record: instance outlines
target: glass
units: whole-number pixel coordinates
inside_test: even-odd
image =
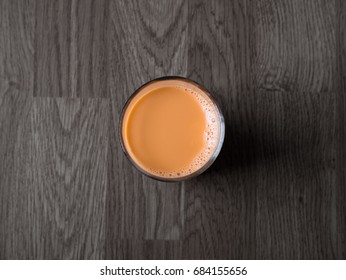
[[[175,76],[167,76],[152,80],[146,83],[137,89],[128,99],[123,108],[120,116],[119,127],[118,131],[120,139],[122,149],[124,153],[133,166],[143,174],[149,177],[161,181],[170,182],[175,182],[182,181],[190,179],[199,175],[208,169],[216,159],[220,152],[223,144],[225,133],[225,125],[224,118],[219,106],[216,101],[208,91],[203,87],[194,81],[183,77]],[[201,90],[205,95],[209,97],[216,109],[219,120],[220,130],[218,142],[215,149],[213,153],[203,166],[197,170],[185,176],[168,178],[170,177],[161,177],[155,174],[153,174],[145,170],[135,162],[130,155],[126,148],[123,137],[122,133],[123,121],[125,113],[130,103],[136,95],[142,91],[146,87],[160,81],[168,81],[170,80],[175,81],[179,80],[190,84],[195,86]]]

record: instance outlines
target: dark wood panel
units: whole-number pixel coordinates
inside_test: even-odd
[[[40,0],[36,2],[36,33],[35,48],[36,52],[35,59],[35,96],[76,97],[107,97],[107,46],[109,21],[109,0],[98,1],[94,0],[80,1],[55,1]]]
[[[15,222],[16,217],[26,217],[26,205],[22,205],[26,200],[27,192],[25,188],[25,181],[26,177],[25,162],[29,148],[27,143],[28,125],[29,114],[31,106],[33,91],[33,67],[34,49],[33,45],[34,31],[34,1],[0,1],[0,222],[0,259],[19,258],[25,257],[25,251],[30,245],[17,235],[18,231],[25,231],[28,224],[24,219],[21,224]]]
[[[253,112],[255,101],[252,90],[251,71],[251,6],[249,1],[198,1],[189,1],[189,53],[188,73],[191,78],[204,85],[218,100],[225,116],[226,126],[226,135],[224,145],[219,157],[211,168],[204,174],[195,179],[185,182],[186,198],[186,212],[183,253],[185,259],[196,258],[208,258],[212,259],[231,258],[255,258],[256,183],[256,170],[257,160],[254,151],[254,129],[256,125]]]
[[[27,98],[24,94],[7,92],[4,95],[0,94],[0,218],[1,222],[0,227],[0,259],[11,259],[26,258],[33,252],[28,248],[30,246],[23,237],[27,234],[27,227],[30,223],[27,219],[27,196],[30,192],[27,187],[28,181],[26,166],[27,157],[30,149],[28,145],[29,123],[29,116],[31,98]]]
[[[108,125],[109,109],[108,102],[93,100],[35,99],[33,103],[29,115],[25,116],[25,120],[15,139],[19,144],[14,145],[13,152],[8,157],[13,163],[3,172],[10,177],[2,185],[3,198],[6,199],[2,213],[5,226],[1,230],[1,236],[6,238],[1,240],[2,248],[7,248],[2,253],[5,258],[44,259],[91,259],[104,257],[105,223],[105,207],[107,180]]]
[[[71,68],[72,92],[76,91],[77,97],[107,97],[107,80],[108,76],[107,69],[107,45],[108,39],[110,38],[109,23],[109,0],[79,0],[77,1],[72,1],[71,51],[71,55],[70,64],[75,64]]]
[[[121,260],[122,259],[131,259],[158,260],[181,259],[182,245],[181,241],[175,240],[141,240],[115,239],[111,241],[111,245],[108,250],[111,250],[108,255],[112,256],[111,259]]]
[[[169,75],[186,75],[187,63],[187,6],[186,1],[161,1],[157,0],[141,1],[132,0],[128,1],[121,0],[119,1],[112,1],[110,7],[111,26],[109,32],[111,39],[109,50],[109,57],[112,63],[109,65],[110,83],[110,95],[118,101],[122,103],[121,96],[124,100],[137,88],[144,83],[154,78]]]
[[[338,114],[336,120],[337,138],[338,142],[336,159],[337,165],[337,178],[336,183],[337,189],[334,195],[337,199],[335,223],[336,222],[338,229],[338,244],[341,244],[339,249],[341,254],[336,257],[346,260],[346,235],[344,234],[346,231],[346,170],[346,126],[345,128],[346,120],[346,53],[346,32],[345,28],[346,24],[346,5],[345,1],[339,0],[336,7],[337,13],[337,61],[336,59],[337,64],[339,81],[339,89],[337,97],[337,104]]]
[[[111,0],[61,1],[1,0],[0,8],[0,259],[206,259],[346,259],[346,171],[345,127],[346,61],[346,1],[311,0],[269,1],[184,0],[170,1]],[[178,75],[190,77],[205,86],[219,101],[226,120],[226,139],[219,158],[205,174],[184,183],[161,183],[143,176],[128,162],[120,147],[118,132],[119,115],[125,101],[135,89],[145,82],[163,75]]]
[[[295,91],[304,92],[335,92],[337,88],[335,81],[336,73],[336,67],[335,63],[336,55],[336,39],[335,35],[336,25],[336,20],[335,1],[322,0],[312,1],[286,0],[274,1],[259,0],[253,2],[254,16],[255,20],[254,29],[256,61],[254,66],[254,70],[256,81],[256,86],[263,89],[287,92]]]
[[[257,258],[293,259],[310,258],[336,258],[340,256],[339,228],[336,222],[336,173],[335,169],[336,145],[336,91],[338,87],[335,62],[336,56],[336,16],[335,3],[331,1],[256,1],[254,8],[254,31],[255,36],[254,55],[256,59],[254,64],[256,101],[256,122],[258,126],[259,136],[257,140],[258,154],[262,159],[257,184],[257,239],[256,254]]]
[[[40,0],[36,2],[35,20],[36,18],[35,29],[35,58],[34,62],[35,72],[35,85],[34,96],[50,96],[52,97],[71,96],[71,67],[71,55],[70,51],[71,45],[71,7],[72,1],[65,0],[61,1]]]
[[[116,244],[115,239],[152,240],[176,240],[182,237],[183,217],[183,190],[180,183],[161,183],[145,177],[132,167],[121,150],[118,135],[119,114],[126,100],[138,86],[156,77],[167,75],[186,75],[187,51],[186,47],[187,25],[187,4],[183,1],[112,1],[110,8],[111,26],[110,30],[111,38],[108,49],[110,62],[108,66],[109,80],[109,93],[111,97],[112,111],[112,120],[110,128],[112,135],[110,144],[111,158],[109,165],[110,183],[108,191],[107,225],[108,227],[106,255],[110,258],[117,256],[116,248],[111,247]]]
[[[106,189],[108,184],[107,174],[109,105],[106,100],[94,99],[85,100],[67,99],[36,99],[32,111],[32,145],[30,149],[32,179],[32,197],[35,207],[30,214],[31,225],[30,230],[34,231],[33,240],[28,240],[35,244],[38,258],[79,259],[96,259],[104,257]]]
[[[337,226],[335,222],[336,198],[334,194],[336,190],[335,181],[336,177],[335,168],[335,127],[333,123],[335,116],[335,93],[311,93],[285,92],[258,90],[257,94],[259,98],[258,103],[257,123],[261,130],[261,134],[257,142],[258,152],[263,158],[259,172],[257,188],[257,258],[293,259],[326,258],[335,258],[339,252],[339,244],[337,240]],[[307,99],[301,103],[302,96]]]
[[[0,96],[3,96],[9,93],[20,93],[28,97],[32,96],[33,92],[33,70],[34,48],[34,32],[35,20],[34,16],[35,12],[35,1],[15,1],[5,0],[0,2]]]

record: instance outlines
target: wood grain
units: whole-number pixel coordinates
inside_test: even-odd
[[[186,75],[187,65],[187,5],[185,1],[173,1],[169,0],[164,2],[156,0],[144,1],[138,1],[134,0],[128,1],[120,0],[122,1],[112,1],[110,6],[111,28],[109,32],[111,36],[109,51],[111,61],[108,71],[110,75],[110,96],[121,101],[119,95],[124,99],[128,97],[132,92],[144,83],[155,78],[167,75]]]
[[[105,222],[104,224],[107,178],[108,120],[108,103],[96,100],[35,99],[18,139],[21,140],[15,154],[10,155],[18,158],[6,173],[12,176],[17,181],[7,182],[4,196],[7,200],[6,227],[1,229],[1,236],[7,237],[1,242],[5,249],[2,253],[4,258],[37,259],[95,259],[104,258]]]
[[[336,203],[334,194],[335,190],[335,127],[332,122],[335,117],[335,93],[304,93],[307,102],[301,103],[297,101],[302,99],[302,94],[298,92],[283,92],[258,90],[257,93],[261,98],[257,105],[260,110],[257,114],[257,121],[262,133],[257,142],[259,154],[261,154],[263,159],[259,172],[257,192],[257,258],[299,259],[304,258],[319,258],[324,259],[335,258],[339,251],[339,245],[336,238],[338,233],[335,218]]]
[[[27,192],[25,185],[25,161],[29,148],[26,141],[26,136],[28,132],[28,118],[32,102],[33,88],[33,67],[34,49],[33,45],[34,31],[34,1],[0,1],[0,222],[0,259],[17,258],[22,258],[27,247],[25,240],[16,234],[20,230],[25,232],[27,223],[15,223],[15,216],[25,217],[25,199]]]
[[[341,0],[257,0],[210,0],[146,0],[84,0],[0,0],[0,259],[325,259],[346,259],[346,153],[345,102],[346,86],[346,3]],[[197,178],[181,183],[162,183],[143,176],[130,164],[121,150],[118,132],[119,116],[123,105],[133,91],[147,81],[164,75],[177,75],[189,77],[204,85],[220,103],[226,122],[226,137],[221,154],[209,170]]]
[[[35,57],[34,61],[35,73],[35,83],[34,96],[48,96],[55,97],[70,96],[71,90],[71,67],[70,63],[71,57],[70,51],[71,43],[71,1],[66,0],[60,1],[52,0],[54,1],[41,0],[36,2],[35,21]]]
[[[339,226],[336,221],[336,176],[335,163],[336,129],[334,121],[336,117],[336,90],[338,86],[335,61],[336,57],[336,13],[334,3],[329,1],[257,1],[254,10],[256,43],[254,49],[256,59],[254,64],[255,82],[255,90],[257,99],[256,120],[260,132],[257,144],[259,157],[263,159],[258,173],[257,194],[256,258],[294,259],[311,258],[329,259],[340,257]]]
[[[336,17],[335,2],[322,0],[312,1],[304,1],[294,0],[286,1],[282,0],[278,1],[269,1],[262,0],[253,2],[255,22],[254,29],[256,58],[254,71],[256,80],[256,86],[263,89],[287,92],[295,91],[304,92],[335,92],[337,87],[335,82],[336,72],[335,58],[336,60],[335,43]]]
[[[26,167],[25,163],[30,149],[27,142],[29,132],[28,129],[29,125],[28,120],[31,104],[30,99],[18,93],[5,93],[5,95],[0,97],[0,195],[0,218],[1,222],[0,227],[0,259],[15,259],[28,257],[28,245],[23,235],[26,235],[28,223],[26,209],[27,211],[26,198],[29,192],[27,185]],[[19,217],[20,221],[16,221]]]
[[[110,55],[109,72],[109,93],[111,97],[112,111],[112,120],[110,128],[112,135],[110,149],[112,159],[109,166],[110,182],[108,193],[108,205],[107,220],[108,228],[106,254],[107,258],[115,258],[118,254],[113,246],[117,244],[113,239],[146,240],[176,240],[181,238],[183,225],[183,190],[180,183],[161,183],[145,177],[132,167],[121,150],[117,133],[119,117],[123,104],[133,91],[142,84],[158,76],[171,75],[186,75],[187,51],[186,31],[187,27],[187,6],[185,1],[112,1],[110,8],[111,26],[110,33],[112,34],[109,49]]]
[[[105,226],[105,213],[106,191],[108,183],[107,175],[109,103],[98,99],[81,100],[71,99],[40,99],[35,101],[32,112],[32,135],[34,139],[31,149],[32,181],[32,198],[35,204],[32,215],[31,229],[35,231],[33,243],[37,246],[37,258],[72,259],[98,259],[104,257]]]
[[[112,259],[131,259],[158,260],[181,259],[182,253],[182,242],[178,240],[146,240],[112,239],[109,249],[113,251],[108,254],[112,256]]]
[[[36,33],[35,47],[36,51],[35,62],[35,96],[68,97],[107,97],[107,61],[106,57],[107,53],[107,34],[109,25],[108,22],[109,0],[96,1],[94,0],[83,1],[73,0],[54,1],[40,0],[36,2]]]
[[[34,13],[35,1],[0,1],[0,72],[0,98],[11,93],[22,93],[23,96],[31,97],[33,93],[33,73],[34,43],[34,30],[35,22]]]
[[[337,257],[342,259],[346,259],[346,237],[344,233],[346,232],[346,205],[344,202],[346,199],[346,152],[345,146],[346,140],[346,129],[345,125],[346,121],[346,97],[345,99],[346,91],[346,32],[344,27],[346,26],[346,3],[340,0],[336,2],[337,18],[337,57],[336,64],[337,62],[339,89],[337,99],[337,106],[338,114],[336,120],[337,138],[338,142],[336,147],[337,151],[336,157],[337,169],[337,178],[336,183],[337,189],[334,195],[337,197],[335,218],[338,230],[338,237],[337,242],[341,245],[339,249],[340,253]]]
[[[76,92],[76,96],[81,97],[108,97],[107,92],[107,80],[108,76],[107,69],[107,50],[109,34],[109,0],[77,0],[72,2],[72,26],[71,31],[72,35],[71,50],[71,63],[76,63],[71,68],[75,72],[71,72],[72,88],[72,92]]]
[[[185,183],[186,197],[186,215],[183,254],[186,259],[195,258],[199,259],[246,258],[255,258],[256,176],[256,158],[254,152],[254,134],[255,120],[253,112],[254,96],[252,92],[251,69],[251,54],[250,50],[251,38],[251,7],[249,1],[189,1],[189,57],[188,70],[189,76],[204,85],[218,100],[225,116],[226,128],[226,135],[224,145],[220,156],[209,171],[197,178]]]

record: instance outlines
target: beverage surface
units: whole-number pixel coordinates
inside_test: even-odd
[[[210,158],[218,145],[220,125],[216,106],[202,90],[186,82],[178,80],[157,81],[145,87],[131,100],[126,109],[122,125],[122,134],[123,142],[128,153],[137,165],[149,173],[161,177],[173,178],[186,176],[203,167]]]

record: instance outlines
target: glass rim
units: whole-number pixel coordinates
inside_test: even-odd
[[[122,150],[126,157],[137,170],[148,177],[159,181],[166,182],[178,182],[187,180],[195,177],[201,174],[207,170],[213,163],[215,161],[221,150],[223,145],[225,134],[225,124],[224,117],[220,108],[220,107],[215,99],[209,91],[199,84],[191,79],[179,76],[165,76],[153,79],[145,83],[138,88],[129,96],[122,109],[120,115],[118,126],[118,133]],[[218,144],[216,148],[211,156],[202,167],[191,173],[187,175],[179,177],[164,177],[153,174],[144,169],[135,162],[127,150],[124,142],[122,133],[123,121],[125,113],[130,103],[137,94],[145,87],[153,83],[160,81],[164,81],[167,80],[180,80],[192,84],[202,90],[210,99],[216,108],[220,124],[220,132],[219,137]]]

